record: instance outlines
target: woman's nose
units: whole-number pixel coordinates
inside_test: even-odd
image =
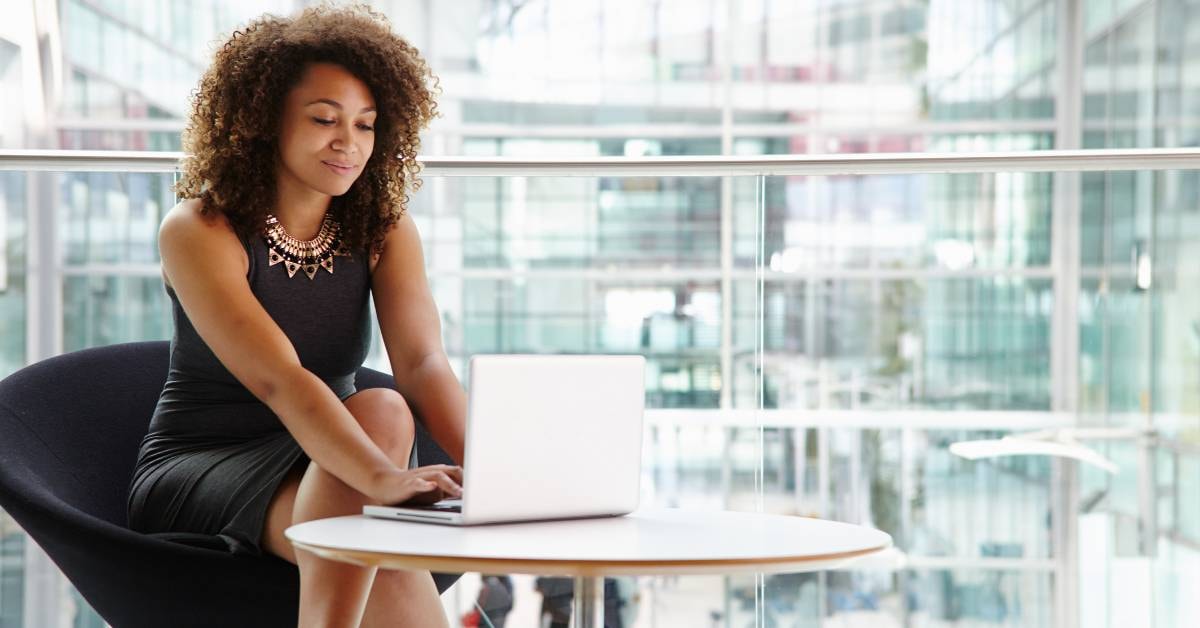
[[[348,153],[355,152],[356,148],[353,138],[352,130],[343,126],[338,126],[336,134],[331,144],[332,149],[343,151]]]

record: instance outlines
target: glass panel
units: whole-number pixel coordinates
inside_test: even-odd
[[[1178,484],[1173,488],[1177,501],[1175,508],[1176,528],[1183,539],[1196,545],[1200,546],[1200,452],[1188,452],[1180,455],[1178,459],[1178,468],[1176,478]]]
[[[1043,573],[1003,570],[915,570],[894,573],[867,570],[768,575],[765,579],[765,593],[759,622],[753,616],[753,579],[738,577],[731,593],[744,604],[734,606],[734,616],[748,625],[775,626],[861,625],[880,626],[1002,626],[1021,627],[1052,626],[1051,576]]]
[[[770,271],[787,273],[812,270],[925,268],[946,270],[1028,268],[1048,266],[1050,258],[1050,226],[1053,176],[1049,173],[1000,173],[990,174],[895,175],[829,177],[781,176],[766,178],[766,260]],[[735,215],[735,255],[737,267],[754,268],[755,228],[754,215]],[[756,192],[752,180],[743,179],[734,185],[735,198],[748,204]]]
[[[1154,174],[1153,187],[1155,213],[1153,250],[1144,252],[1152,259],[1151,315],[1153,322],[1151,345],[1153,352],[1152,370],[1155,425],[1164,435],[1200,448],[1200,377],[1196,376],[1195,365],[1200,357],[1200,295],[1194,288],[1200,281],[1196,260],[1200,252],[1200,216],[1196,209],[1200,204],[1200,171],[1168,171]]]
[[[683,577],[612,577],[604,579],[604,626],[612,628],[668,628],[673,627],[723,625],[726,612],[736,619],[746,612],[747,600],[739,598],[741,592],[731,589],[727,578],[716,576]],[[572,578],[518,574],[490,574],[468,573],[443,597],[443,604],[452,625],[477,625],[481,628],[543,628],[547,626],[562,628],[573,625],[574,582]],[[754,601],[752,593],[747,603],[752,613]]]
[[[941,626],[945,625],[976,626],[1053,627],[1052,577],[1048,574],[1017,571],[956,569],[945,570],[914,571],[909,576],[909,590],[904,603],[909,607],[915,625]]]
[[[911,505],[902,503],[905,497],[903,455],[901,431],[872,429],[852,430],[833,429],[829,431],[829,504],[823,516],[836,520],[864,524],[892,534],[895,543],[909,551],[917,549],[904,542],[903,518],[912,512]],[[934,481],[919,475],[916,479],[919,486],[935,490]],[[768,465],[768,469],[774,470],[777,465]]]
[[[905,407],[932,407],[950,409],[1049,409],[1049,329],[1053,303],[1052,286],[1049,280],[999,277],[981,279],[829,280],[771,280],[766,283],[765,316],[765,348],[771,362],[766,373],[766,407],[895,409]],[[740,349],[752,343],[755,286],[749,280],[735,282],[734,345]],[[749,388],[736,385],[740,368],[734,372],[737,403],[748,403]]]
[[[1084,278],[1080,298],[1080,350],[1081,410],[1090,421],[1102,421],[1107,413],[1108,420],[1121,424],[1139,421],[1137,413],[1143,406],[1143,398],[1149,384],[1149,373],[1141,366],[1145,364],[1146,352],[1144,337],[1144,297],[1133,289],[1133,281],[1120,276],[1101,279]]]
[[[1199,620],[1193,597],[1181,592],[1180,579],[1195,576],[1183,561],[1195,562],[1196,532],[1187,517],[1196,494],[1192,461],[1200,439],[1200,405],[1193,373],[1200,344],[1192,327],[1200,308],[1193,297],[1197,188],[1195,171],[1139,173],[1090,173],[1083,175],[1081,232],[1084,273],[1080,303],[1080,368],[1082,421],[1086,424],[1157,429],[1160,449],[1133,441],[1096,444],[1096,449],[1121,466],[1116,476],[1083,468],[1080,491],[1089,513],[1081,516],[1080,538],[1109,551],[1097,552],[1080,575],[1084,599],[1119,585],[1123,593],[1099,605],[1082,604],[1082,619],[1098,626],[1153,622],[1157,626],[1187,625]],[[1199,16],[1188,2],[1156,2],[1148,12],[1129,0],[1098,0],[1082,3],[1087,34],[1084,79],[1084,147],[1179,146],[1195,144],[1194,89],[1188,38]]]
[[[26,232],[27,194],[25,173],[0,171],[0,379],[25,365],[26,361],[27,288],[26,283],[27,261],[27,236]]]
[[[1156,625],[1169,626],[1190,626],[1200,624],[1200,601],[1195,594],[1194,583],[1200,579],[1200,547],[1194,540],[1189,543],[1182,543],[1161,539],[1158,546],[1155,564],[1155,592],[1154,609]],[[1193,488],[1192,496],[1200,494],[1200,489]]]
[[[10,517],[7,513],[0,511],[0,626],[10,627],[18,627],[23,625],[26,577],[24,560],[26,544],[29,542],[25,534]]]
[[[175,203],[172,174],[71,172],[55,175],[61,218],[64,223],[60,235],[66,263],[73,266],[92,263],[115,264],[145,264],[150,270],[158,266],[157,232],[162,217]]]
[[[150,277],[131,277],[93,276],[67,277],[64,282],[63,294],[65,317],[63,322],[64,350],[69,351],[126,342],[169,339],[172,333],[169,301],[160,277],[155,275]]]
[[[930,119],[943,120],[1049,119],[1053,117],[1054,91],[1050,78],[1055,67],[1057,24],[1056,3],[1033,0],[1018,2],[963,2],[936,4],[929,8],[927,50],[916,48],[912,65],[925,61],[929,85],[923,95]]]
[[[950,454],[948,447],[953,442],[1002,437],[1003,433],[940,430],[916,433],[911,451],[913,486],[910,521],[911,539],[907,551],[917,555],[1017,559],[1052,559],[1052,459],[1042,456],[1015,456],[969,461]]]
[[[622,267],[679,268],[716,267],[719,263],[719,180],[708,178],[574,178],[515,177],[509,178],[468,178],[454,190],[462,195],[459,218],[463,227],[456,242],[452,234],[441,234],[446,246],[462,246],[462,265],[471,268],[605,268]]]

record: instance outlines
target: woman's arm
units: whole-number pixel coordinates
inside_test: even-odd
[[[398,390],[435,439],[457,464],[462,465],[467,403],[465,392],[451,369],[443,347],[439,314],[428,286],[420,237],[411,217],[405,213],[387,233],[383,250],[373,272],[372,292],[381,331]]]
[[[159,245],[164,272],[193,326],[225,367],[276,414],[312,460],[359,492],[384,503],[399,501],[421,490],[421,482],[404,472],[379,449],[329,387],[320,378],[303,367],[291,342],[257,300],[246,281],[246,262],[243,246],[224,217],[206,218],[199,213],[199,201],[189,199],[169,212],[160,228]]]

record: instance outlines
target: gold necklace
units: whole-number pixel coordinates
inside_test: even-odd
[[[284,262],[289,278],[293,277],[301,268],[310,280],[314,279],[318,267],[326,269],[329,273],[333,274],[333,257],[338,256],[350,256],[351,254],[341,239],[340,224],[327,212],[317,236],[310,240],[299,240],[288,234],[276,217],[271,214],[267,214],[264,240],[268,246],[269,267]]]

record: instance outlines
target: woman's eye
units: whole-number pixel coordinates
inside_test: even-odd
[[[374,127],[370,125],[365,124],[361,124],[360,123],[359,128],[368,131],[372,131]]]
[[[317,123],[323,125],[332,125],[335,121],[331,119],[327,119],[316,117],[312,119]]]

